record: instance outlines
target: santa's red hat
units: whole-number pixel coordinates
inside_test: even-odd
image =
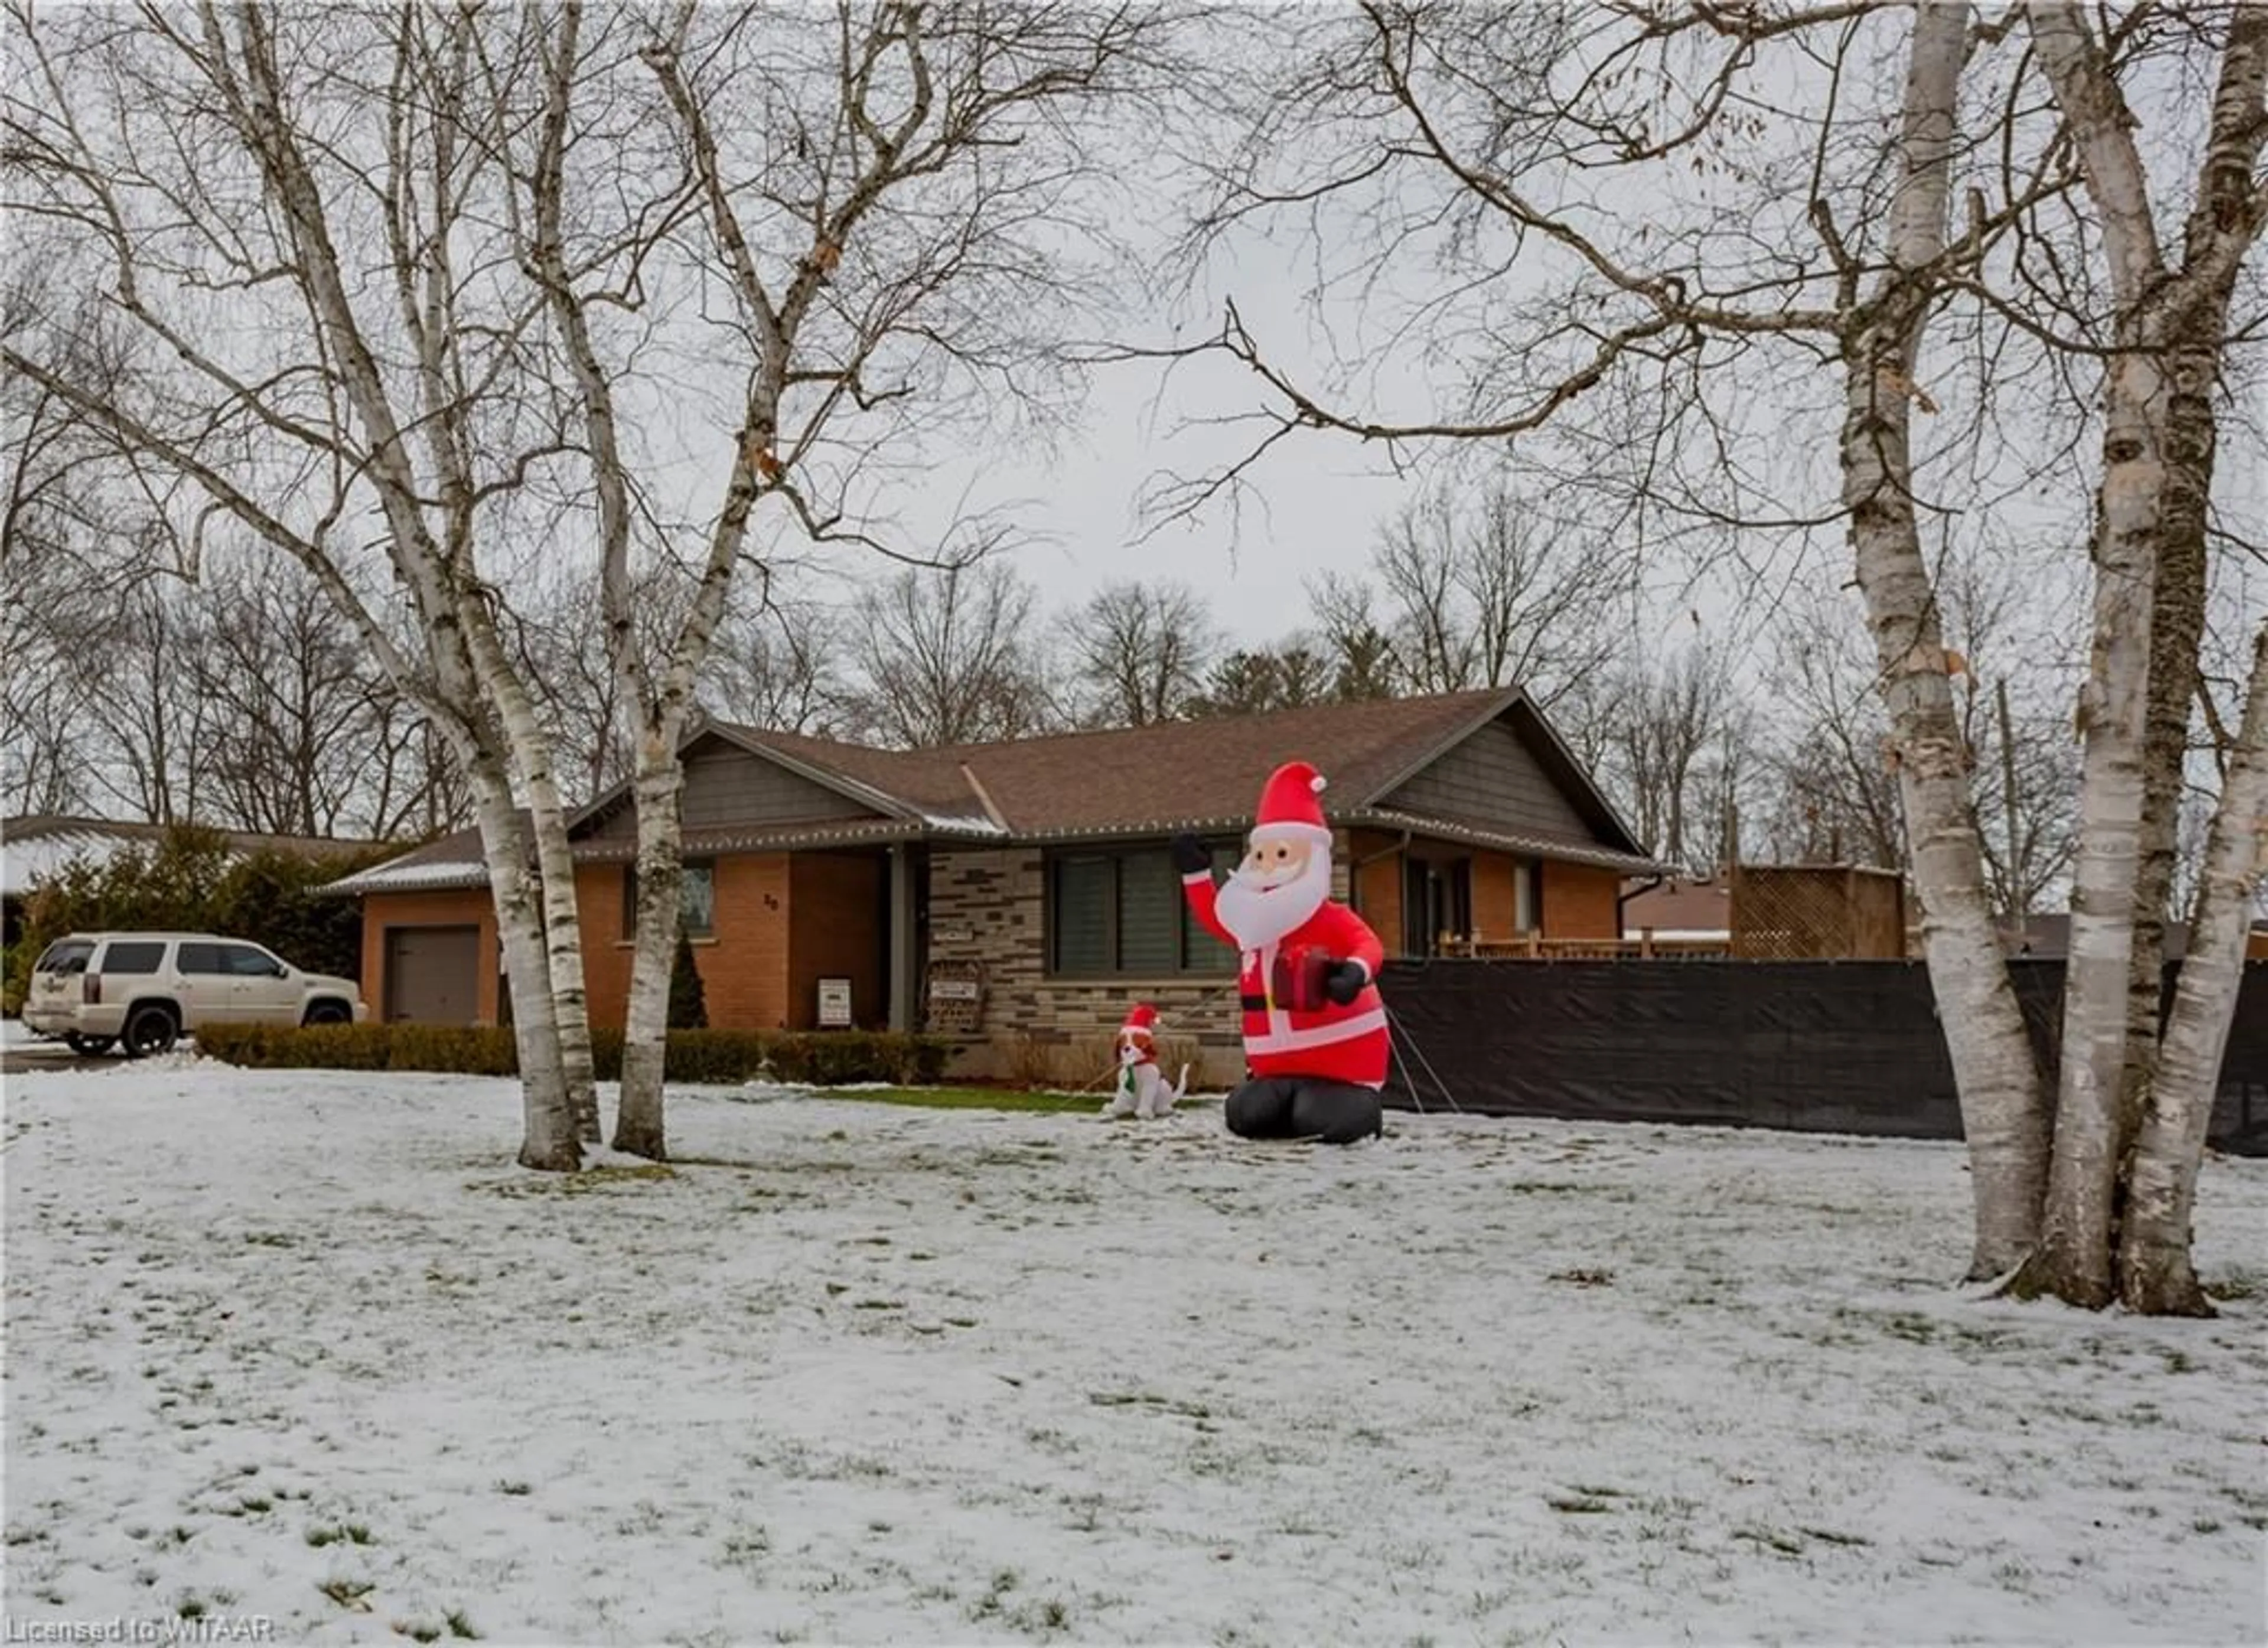
[[[1319,799],[1327,782],[1308,762],[1294,761],[1281,765],[1270,777],[1263,791],[1252,837],[1256,840],[1306,840],[1329,846],[1332,837],[1324,820]]]
[[[1153,1036],[1157,1013],[1155,1007],[1147,1004],[1138,1004],[1130,1008],[1121,1027],[1121,1035],[1133,1034],[1147,1040]]]

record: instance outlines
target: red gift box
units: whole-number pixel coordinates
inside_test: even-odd
[[[1320,1012],[1333,1005],[1328,995],[1328,982],[1336,962],[1327,951],[1311,946],[1302,946],[1295,950],[1282,952],[1276,957],[1270,977],[1270,997],[1275,1007],[1283,1011],[1305,1013]]]

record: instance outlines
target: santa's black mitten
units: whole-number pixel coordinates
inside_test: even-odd
[[[1211,851],[1193,835],[1183,833],[1174,837],[1171,851],[1178,872],[1185,877],[1211,871],[1212,864]]]
[[[1360,960],[1348,960],[1335,963],[1326,979],[1325,992],[1334,1003],[1343,1006],[1351,1004],[1370,982],[1369,970]]]

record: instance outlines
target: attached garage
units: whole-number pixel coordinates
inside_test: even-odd
[[[480,927],[471,925],[394,927],[386,929],[384,1018],[388,1021],[471,1026],[481,1019]]]

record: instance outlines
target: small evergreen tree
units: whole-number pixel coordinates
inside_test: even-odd
[[[708,1027],[704,989],[688,933],[681,927],[673,964],[666,1021],[668,1029],[704,1029]]]

